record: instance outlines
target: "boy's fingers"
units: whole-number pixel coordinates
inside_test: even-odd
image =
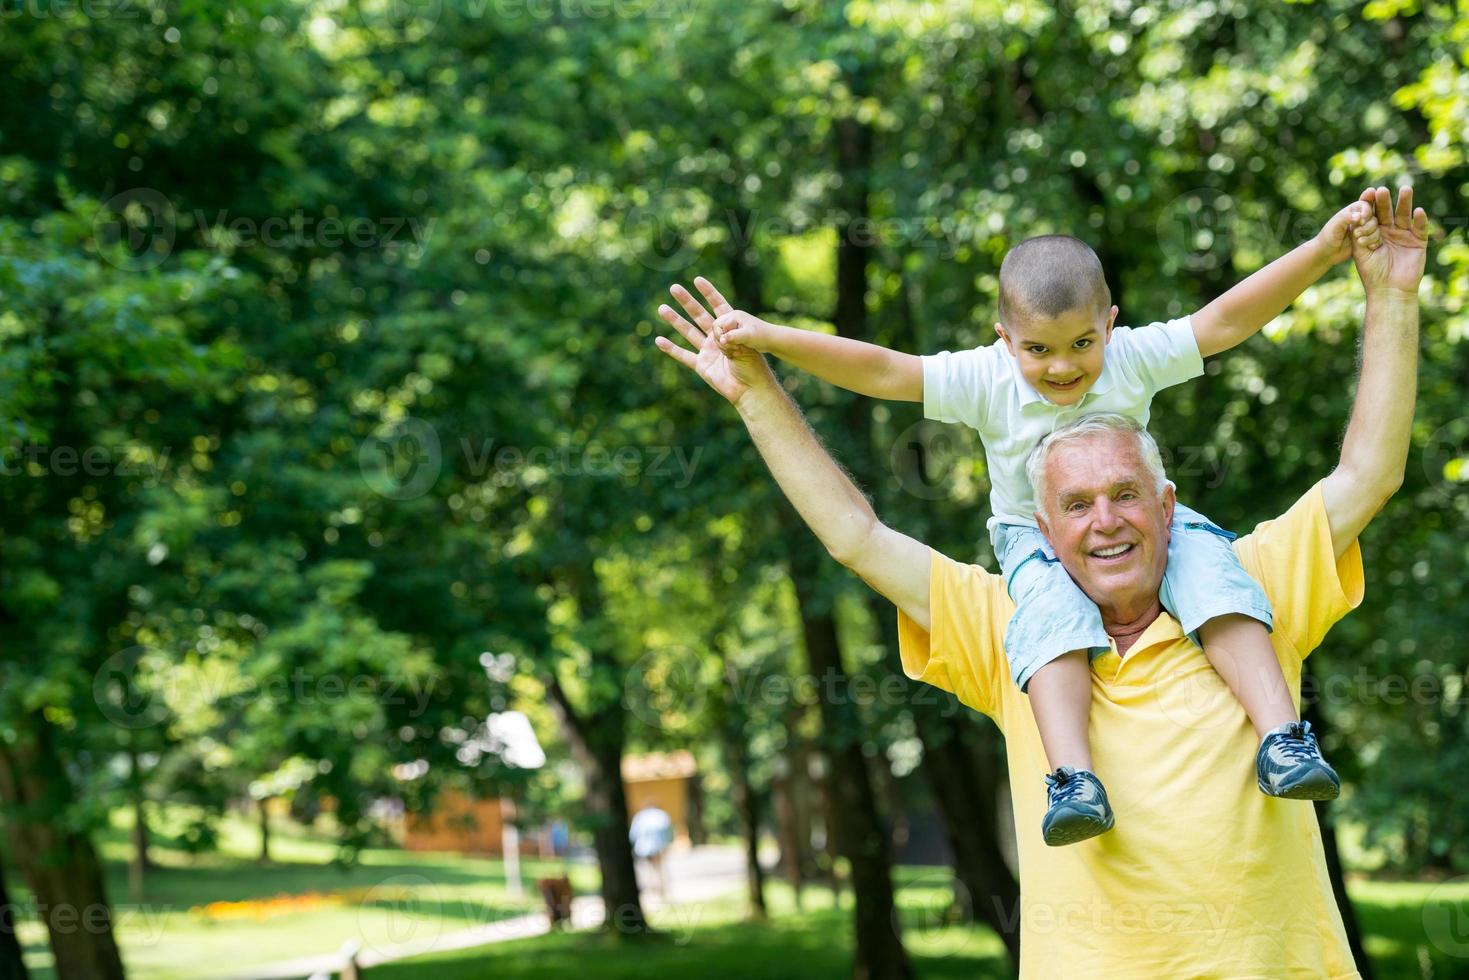
[[[1413,212],[1412,202],[1413,194],[1411,186],[1402,186],[1399,191],[1395,215],[1395,221],[1398,226],[1406,229],[1410,226]]]
[[[696,363],[696,357],[694,353],[681,347],[665,337],[660,336],[654,339],[656,346],[681,364],[692,369]]]
[[[658,312],[663,319],[677,330],[696,348],[701,347],[705,338],[704,333],[685,320],[675,311],[665,304],[659,307]]]
[[[681,284],[676,284],[670,287],[670,292],[698,326],[704,330],[711,329],[712,319],[707,311]]]
[[[733,308],[712,283],[703,277],[695,277],[696,286],[710,304],[716,316],[732,312]]]

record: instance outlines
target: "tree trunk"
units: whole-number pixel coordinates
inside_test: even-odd
[[[1018,970],[1020,949],[1019,885],[1004,859],[999,844],[997,787],[1001,776],[992,754],[984,751],[980,743],[984,733],[947,694],[925,689],[923,684],[907,682],[916,734],[923,745],[922,769],[942,817],[954,860],[954,874],[960,885],[955,896],[967,905],[966,911],[999,933],[1007,948],[1014,969]],[[875,595],[869,604],[890,662],[896,662],[898,638],[895,612]]]
[[[758,848],[759,836],[758,800],[749,778],[749,767],[746,749],[745,712],[738,698],[738,680],[734,666],[726,659],[724,665],[726,680],[723,691],[723,702],[719,726],[732,783],[733,803],[745,841],[746,865],[751,917],[763,921],[768,915],[764,892],[764,874],[759,862]]]
[[[907,980],[913,975],[902,943],[890,875],[890,850],[878,814],[862,745],[864,735],[840,656],[838,636],[830,602],[815,594],[816,565],[820,560],[815,543],[794,529],[789,534],[792,570],[810,668],[822,692],[819,703],[822,718],[832,832],[838,852],[849,860],[855,900],[855,954],[852,974],[856,980]]]
[[[87,836],[69,828],[65,816],[75,801],[48,722],[34,714],[17,719],[20,741],[0,746],[0,795],[8,809],[7,827],[12,851],[47,926],[58,980],[124,980],[125,974],[113,933],[101,864]]]
[[[268,805],[269,797],[262,797],[258,802],[258,820],[261,839],[260,849],[257,859],[258,864],[268,864],[270,860],[270,831]]]
[[[16,906],[9,895],[4,876],[4,870],[0,867],[0,980],[29,980],[23,957],[22,948],[15,933],[15,914]]]
[[[145,796],[136,745],[130,736],[128,747],[129,771],[129,793],[133,809],[134,823],[131,834],[133,849],[132,858],[129,865],[129,887],[131,900],[135,903],[142,903],[144,896],[144,883],[150,864],[148,853],[149,838],[145,812]]]
[[[978,770],[974,763],[974,753],[967,749],[965,728],[974,723],[959,717],[944,718],[928,707],[915,707],[914,714],[918,735],[924,746],[923,770],[945,822],[948,839],[954,855],[954,870],[975,919],[988,925],[1000,935],[1012,959],[1012,966],[1018,969],[1020,949],[1019,886],[1005,862],[997,842],[996,804],[993,784],[995,773]]]
[[[1319,802],[1315,804],[1323,841],[1326,860],[1333,891],[1343,922],[1353,957],[1363,980],[1373,980],[1372,962],[1365,950],[1360,927],[1346,886],[1338,848],[1336,831],[1329,803]],[[1329,727],[1324,721],[1317,702],[1313,700],[1303,702],[1302,718],[1310,723],[1319,741],[1324,741]],[[1302,687],[1313,691],[1321,688],[1311,680],[1311,661],[1307,660],[1303,665]]]
[[[585,717],[578,715],[556,677],[546,678],[551,701],[576,761],[586,777],[586,802],[591,815],[595,849],[602,881],[602,896],[606,912],[604,927],[627,936],[651,932],[642,909],[629,831],[630,826],[625,789],[621,774],[623,739],[621,702]]]
[[[796,912],[802,911],[803,866],[805,853],[798,830],[794,780],[793,775],[788,769],[785,774],[775,776],[772,780],[772,800],[780,844],[781,857],[780,864],[792,889]]]

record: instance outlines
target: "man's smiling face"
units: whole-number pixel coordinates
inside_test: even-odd
[[[1069,310],[1055,317],[1031,317],[1005,325],[997,324],[997,330],[1016,359],[1026,382],[1046,399],[1057,405],[1070,405],[1078,402],[1097,380],[1103,368],[1105,346],[1109,339],[1117,310],[1113,307],[1101,312],[1085,309]]]
[[[1110,609],[1127,619],[1127,612],[1155,602],[1166,565],[1174,498],[1171,485],[1159,491],[1144,459],[1135,433],[1103,430],[1058,446],[1046,458],[1044,497],[1038,500],[1037,520],[1064,567],[1082,590],[1107,614]]]

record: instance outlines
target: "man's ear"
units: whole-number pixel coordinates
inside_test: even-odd
[[[1113,304],[1110,308],[1104,334],[1104,344],[1110,342],[1111,336],[1119,310],[1117,306]]]
[[[1043,514],[1039,511],[1035,511],[1033,515],[1037,522],[1038,527],[1046,541],[1054,550],[1055,547],[1047,523]]]
[[[1164,487],[1162,497],[1165,520],[1165,527],[1171,528],[1175,508],[1176,498],[1174,486],[1171,481],[1167,481]]]

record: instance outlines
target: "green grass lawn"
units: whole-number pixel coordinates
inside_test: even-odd
[[[223,826],[220,853],[196,857],[161,846],[140,903],[128,899],[126,827],[120,824],[100,840],[125,961],[133,980],[207,980],[268,962],[333,952],[348,938],[374,943],[420,939],[509,917],[540,907],[532,895],[511,899],[500,861],[386,849],[366,851],[350,870],[331,865],[332,844],[298,827],[283,827],[273,839],[274,864],[257,866],[258,832],[249,821],[230,819]],[[809,889],[798,913],[788,886],[772,881],[767,893],[773,917],[765,924],[746,922],[744,894],[655,913],[657,936],[630,942],[584,933],[565,933],[392,963],[370,970],[371,980],[464,980],[486,977],[508,980],[642,980],[652,976],[845,978],[850,972],[852,896],[847,892],[838,902],[827,889]],[[1442,980],[1469,976],[1469,878],[1446,883],[1355,881],[1351,887],[1379,980]],[[945,922],[949,893],[945,871],[901,867],[896,874],[903,931],[919,977],[982,980],[1007,976],[1002,946],[988,929]],[[255,918],[210,917],[199,910],[208,904],[312,893],[336,893],[345,900]],[[43,927],[23,915],[20,927],[35,980],[52,980]],[[595,891],[595,869],[578,866],[572,873],[579,895]],[[525,862],[525,879],[561,870],[561,863]],[[27,897],[14,874],[10,875],[17,903]]]
[[[540,898],[529,889],[517,900],[509,894],[502,862],[447,854],[416,853],[393,849],[368,849],[350,869],[330,863],[337,852],[331,842],[289,824],[272,833],[272,864],[256,864],[260,835],[252,822],[230,816],[221,825],[220,851],[206,855],[191,855],[159,845],[150,852],[158,866],[149,873],[140,902],[128,895],[127,860],[131,853],[125,819],[97,841],[106,865],[108,893],[113,903],[115,929],[130,976],[142,980],[199,980],[236,974],[253,965],[332,952],[349,939],[407,942],[515,916],[541,908]],[[257,901],[309,893],[340,896],[342,903],[318,902],[303,908],[259,908],[260,915],[205,912],[209,903]],[[51,980],[50,956],[43,924],[22,914],[18,928],[35,980]],[[524,861],[521,873],[531,889],[536,876],[563,871],[561,862]],[[575,867],[572,879],[582,893],[595,889],[595,870]],[[7,878],[22,909],[29,896],[14,872]]]
[[[651,976],[686,976],[709,980],[739,977],[782,978],[847,978],[850,974],[851,924],[849,895],[840,910],[832,908],[829,893],[817,893],[819,908],[794,913],[789,890],[778,884],[770,888],[775,919],[765,926],[741,921],[744,905],[735,903],[704,909],[702,925],[692,929],[680,921],[658,923],[667,933],[657,941],[618,944],[602,936],[563,934],[387,964],[371,971],[372,980],[548,980],[572,976],[602,980],[638,980]],[[1352,889],[1379,980],[1452,980],[1469,976],[1469,879],[1438,886],[1414,882],[1357,882]],[[937,911],[946,899],[939,888],[913,886],[918,869],[904,868],[898,871],[905,938],[918,978],[986,980],[1008,976],[1000,941],[985,928],[942,924]],[[933,885],[932,869],[924,870],[924,884]]]

